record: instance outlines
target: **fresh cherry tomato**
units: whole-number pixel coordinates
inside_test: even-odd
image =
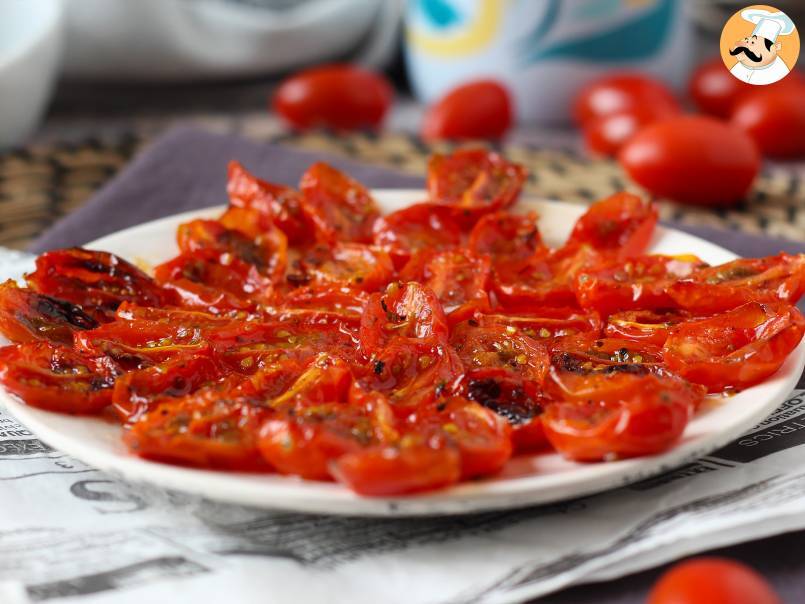
[[[674,283],[668,288],[668,293],[678,307],[701,314],[720,312],[731,309],[751,301],[765,302],[780,301],[796,304],[805,292],[805,254],[793,255],[782,253],[778,255],[762,258],[740,259],[716,266],[699,268],[693,271],[689,276]]]
[[[52,411],[75,414],[98,413],[112,401],[112,390],[116,375],[108,366],[89,357],[85,357],[64,346],[42,341],[37,341],[0,348],[0,382],[10,392],[17,395],[28,405]]]
[[[679,279],[689,277],[697,267],[707,266],[695,256],[678,258],[672,256],[650,255],[635,257],[625,261],[619,261],[579,273],[575,280],[575,293],[580,306],[585,309],[596,311],[605,317],[620,310],[673,308],[674,302],[668,293],[669,287]]]
[[[608,197],[595,203],[577,220],[566,244],[571,249],[586,244],[596,250],[608,253],[621,260],[643,253],[647,247],[652,236],[658,216],[656,208],[635,195],[623,192]]]
[[[26,276],[29,286],[37,292],[79,305],[88,314],[100,321],[111,320],[117,307],[125,300],[151,306],[162,306],[176,302],[176,294],[160,287],[148,275],[125,260],[106,252],[92,251],[79,248],[50,251],[39,256],[36,261],[36,270]]]
[[[753,569],[740,562],[723,558],[709,557],[701,557],[687,560],[676,564],[669,569],[660,577],[648,596],[647,604],[781,604],[782,601],[768,582]]]
[[[753,139],[764,156],[776,158],[797,158],[805,156],[805,83],[776,87],[760,90],[754,90],[744,95],[734,104],[730,122],[745,132]]]
[[[338,240],[350,242],[371,243],[373,223],[379,216],[379,211],[374,200],[367,189],[350,177],[325,163],[314,163],[303,175],[300,184],[303,208],[314,224],[318,238],[324,242],[330,243]]]
[[[498,154],[484,149],[462,149],[449,155],[433,154],[428,161],[427,188],[431,202],[456,208],[456,219],[470,226],[484,213],[506,208],[516,201],[528,173],[522,165],[510,162]]]
[[[464,84],[454,88],[428,108],[423,121],[421,132],[422,137],[427,140],[448,139],[501,139],[511,127],[514,117],[514,111],[508,91],[500,83],[490,80],[482,80]]]
[[[10,280],[0,284],[0,333],[13,342],[27,342],[37,340],[45,340],[56,343],[71,345],[74,331],[92,329],[98,326],[98,322],[83,311],[81,307],[69,302],[38,293],[26,288],[20,288],[14,281]]]
[[[688,83],[688,92],[699,110],[704,113],[725,119],[730,117],[737,102],[749,94],[759,91],[784,89],[792,85],[801,85],[805,79],[799,72],[793,71],[781,80],[770,85],[758,86],[744,82],[733,76],[726,68],[720,56],[716,56],[700,65],[693,73]]]
[[[739,128],[710,117],[698,116],[681,116],[660,121],[644,128],[625,144],[618,155],[619,161],[630,177],[652,194],[682,202],[710,206],[723,206],[733,204],[745,196],[759,171],[760,157],[754,141]]]
[[[765,303],[752,302],[711,318],[683,323],[672,330],[664,345],[663,352],[664,361],[668,368],[691,382],[704,385],[712,392],[720,391],[728,388],[741,389],[757,384],[777,371],[790,353],[799,343],[805,331],[805,319],[796,308],[782,302],[771,302]]]
[[[388,251],[392,258],[396,267],[400,269],[407,263],[413,253],[422,250],[438,251],[455,247],[460,243],[461,233],[450,208],[428,203],[422,203],[413,205],[380,218],[376,222],[374,228],[374,243]]]
[[[257,178],[250,173],[238,162],[230,161],[228,168],[227,192],[229,196],[231,207],[255,212],[258,217],[258,223],[262,230],[268,230],[273,222],[284,232],[290,244],[306,243],[311,239],[309,220],[302,207],[301,194],[292,188],[267,182]]]
[[[755,87],[751,84],[744,82],[733,76],[725,66],[721,56],[716,56],[698,66],[694,71],[688,83],[688,92],[699,110],[704,113],[721,118],[729,118],[735,103],[740,96]]]
[[[579,125],[585,126],[591,119],[626,111],[638,111],[646,108],[659,112],[680,113],[680,106],[670,89],[662,82],[646,75],[634,73],[624,73],[602,77],[584,86],[577,95],[573,108],[574,118]]]
[[[273,100],[273,109],[295,128],[304,129],[323,127],[339,130],[353,130],[365,128],[378,129],[393,99],[393,89],[382,75],[355,66],[338,64],[315,67],[302,71],[282,82],[275,93]]]
[[[448,323],[441,305],[433,291],[416,282],[403,283],[392,282],[383,293],[377,293],[372,295],[366,305],[360,327],[360,343],[363,353],[368,357],[380,352],[387,345],[392,342],[401,342],[420,343],[430,340],[434,345],[446,342],[448,331]]]
[[[646,105],[628,110],[624,110],[594,118],[585,123],[583,133],[585,144],[588,150],[595,154],[605,156],[615,156],[624,144],[629,140],[641,129],[647,125],[680,114],[679,108],[660,104],[656,106],[652,105]]]

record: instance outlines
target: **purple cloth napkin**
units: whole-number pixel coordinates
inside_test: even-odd
[[[294,186],[308,165],[323,159],[344,170],[370,187],[423,187],[423,179],[386,169],[368,166],[351,161],[269,144],[263,144],[231,136],[213,134],[187,129],[176,129],[162,137],[107,184],[85,205],[57,223],[33,243],[31,251],[36,252],[80,244],[133,225],[184,211],[226,203],[225,180],[227,162],[235,158],[264,179]],[[717,554],[738,558],[757,568],[770,579],[786,602],[805,602],[805,561],[800,554],[805,544],[805,530],[720,550]],[[652,582],[662,569],[655,569],[601,585],[583,586],[566,590],[537,601],[558,604],[637,604],[643,602]],[[805,252],[805,244],[704,227],[683,226],[679,228],[723,246],[743,256],[762,256],[784,251],[791,253]]]

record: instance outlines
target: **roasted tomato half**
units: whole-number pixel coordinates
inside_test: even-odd
[[[379,446],[396,441],[395,419],[388,403],[381,394],[363,397],[362,404],[349,404],[342,402],[326,402],[313,405],[306,404],[275,416],[267,421],[261,429],[259,447],[264,458],[281,473],[297,475],[307,479],[326,480],[331,478],[330,468],[333,463],[344,455],[361,451],[374,446]]]
[[[400,273],[400,278],[404,281],[419,281],[434,292],[442,305],[450,324],[454,325],[470,318],[477,312],[486,312],[491,308],[486,288],[490,273],[490,262],[488,256],[475,254],[467,250],[456,249],[437,253],[422,251],[415,254]]]
[[[534,212],[527,215],[517,215],[504,212],[496,212],[482,217],[473,228],[469,236],[468,247],[477,254],[485,254],[489,256],[494,266],[521,263],[537,255],[543,254],[546,250],[537,226],[537,216]]]
[[[200,390],[187,396],[153,405],[124,427],[123,440],[134,454],[152,460],[195,467],[239,471],[264,472],[272,470],[258,450],[258,437],[260,428],[273,412],[259,399],[231,393],[240,378],[230,378],[224,382]]]
[[[638,256],[580,272],[575,278],[574,285],[577,300],[582,308],[598,311],[603,317],[618,311],[635,310],[647,310],[676,307],[675,303],[668,293],[669,289],[676,281],[687,277],[707,265],[694,256],[679,257],[655,255]]]
[[[791,255],[782,253],[776,256],[753,259],[740,259],[717,266],[702,268],[671,286],[668,292],[679,307],[701,314],[719,312],[732,309],[750,301],[763,302],[783,301],[795,305],[805,291],[805,254]]]
[[[731,311],[709,318],[683,323],[672,330],[665,343],[663,350],[664,361],[668,368],[691,382],[702,384],[712,392],[723,390],[727,388],[742,389],[757,384],[777,371],[790,353],[799,343],[805,329],[805,319],[795,307],[782,302],[770,302],[766,303],[750,302]]]
[[[180,225],[177,231],[177,242],[182,253],[191,256],[201,253],[206,257],[215,259],[223,266],[228,266],[235,259],[255,269],[261,275],[273,283],[281,281],[285,274],[287,259],[287,239],[281,231],[273,228],[266,233],[253,238],[238,230],[224,226],[220,221],[199,219]]]
[[[605,386],[600,397],[594,390],[587,398],[549,404],[541,418],[547,439],[558,452],[567,458],[578,461],[600,461],[660,453],[666,450],[680,438],[695,407],[701,399],[702,393],[686,386],[681,380],[651,375],[622,374],[617,391]]]
[[[21,288],[12,280],[0,284],[0,333],[13,342],[23,342],[42,340],[71,345],[74,331],[92,329],[98,326],[98,322],[86,313],[78,306],[69,302],[38,293],[26,288]]]
[[[0,348],[0,381],[6,389],[20,397],[26,404],[48,410],[74,414],[90,414],[99,412],[111,402],[116,373],[101,362],[81,355],[66,347],[44,341],[37,341]]]
[[[464,369],[460,359],[451,346],[398,341],[377,352],[366,365],[356,370],[358,383],[362,388],[383,393],[391,403],[396,415],[405,417],[422,405],[442,396],[458,393]]]
[[[36,259],[36,271],[26,276],[29,286],[37,292],[79,305],[88,314],[101,321],[110,320],[118,306],[125,300],[148,306],[162,306],[176,302],[176,294],[160,287],[148,275],[124,260],[106,252],[89,251],[79,247],[43,253]]]
[[[605,329],[605,335],[610,338],[615,338],[653,345],[661,347],[665,342],[672,328],[693,318],[688,312],[681,310],[636,310],[613,313],[608,317]]]
[[[453,217],[449,208],[427,203],[413,205],[380,218],[376,222],[374,228],[374,243],[388,251],[392,258],[396,268],[401,269],[414,253],[421,250],[436,251],[451,249],[459,245],[461,237],[461,232]]]
[[[620,259],[624,259],[644,253],[652,236],[658,217],[657,210],[651,205],[635,195],[623,192],[615,194],[592,205],[576,223],[566,244],[569,247],[588,245],[597,250],[614,256]]]
[[[473,224],[482,214],[506,208],[514,203],[520,192],[527,175],[526,169],[521,165],[508,161],[496,153],[483,149],[467,149],[456,151],[449,155],[432,154],[428,164],[427,187],[430,199],[434,203],[447,205],[457,210],[456,217],[464,223]]]
[[[229,162],[227,189],[231,207],[253,211],[259,216],[261,229],[268,230],[273,223],[285,233],[289,244],[305,243],[311,240],[310,222],[302,207],[301,194],[292,188],[267,182],[257,178],[250,173],[237,161]]]
[[[303,207],[315,226],[317,236],[321,241],[330,242],[337,240],[362,243],[370,243],[372,239],[372,229],[375,221],[379,216],[379,211],[374,200],[368,191],[362,185],[345,174],[324,163],[315,163],[302,176],[300,187],[303,197],[302,201]]]
[[[419,410],[408,419],[409,429],[407,433],[409,439],[413,436],[426,442],[444,442],[444,446],[457,448],[461,462],[461,478],[474,478],[488,475],[499,471],[512,455],[511,430],[508,422],[493,411],[475,402],[459,396],[454,396],[433,403]]]
[[[402,283],[393,281],[383,293],[376,293],[371,296],[365,308],[360,327],[360,346],[365,356],[370,357],[382,351],[389,343],[396,342],[419,344],[439,344],[447,342],[448,323],[441,305],[433,291],[415,282]]]

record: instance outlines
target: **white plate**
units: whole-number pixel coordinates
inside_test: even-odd
[[[19,420],[52,446],[87,463],[131,481],[142,481],[219,500],[262,507],[329,514],[377,516],[403,516],[464,513],[545,503],[577,497],[638,481],[712,452],[721,447],[768,415],[793,389],[805,364],[805,341],[801,344],[776,375],[759,385],[709,406],[689,424],[680,443],[663,455],[596,464],[579,464],[566,461],[554,453],[515,458],[498,477],[470,482],[436,492],[397,498],[363,498],[335,483],[306,481],[291,477],[196,470],[145,461],[127,453],[120,440],[120,427],[99,420],[56,414],[28,407],[0,389],[0,399]],[[174,216],[128,229],[93,242],[88,247],[106,250],[136,262],[154,265],[176,254],[174,238],[176,226],[192,218],[218,215],[222,207]],[[706,241],[671,229],[658,228],[651,246],[653,252],[672,254],[693,252],[712,264],[732,260],[735,255]],[[560,245],[583,210],[580,206],[548,202],[519,202],[518,211],[537,209],[541,231],[548,244]],[[420,191],[381,190],[374,192],[384,212],[393,211],[423,198]]]

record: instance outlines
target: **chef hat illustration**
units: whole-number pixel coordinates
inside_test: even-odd
[[[794,29],[794,24],[792,20],[782,12],[772,12],[761,9],[747,9],[741,12],[741,16],[745,20],[755,24],[752,34],[762,37],[774,42],[779,35],[790,35]]]

